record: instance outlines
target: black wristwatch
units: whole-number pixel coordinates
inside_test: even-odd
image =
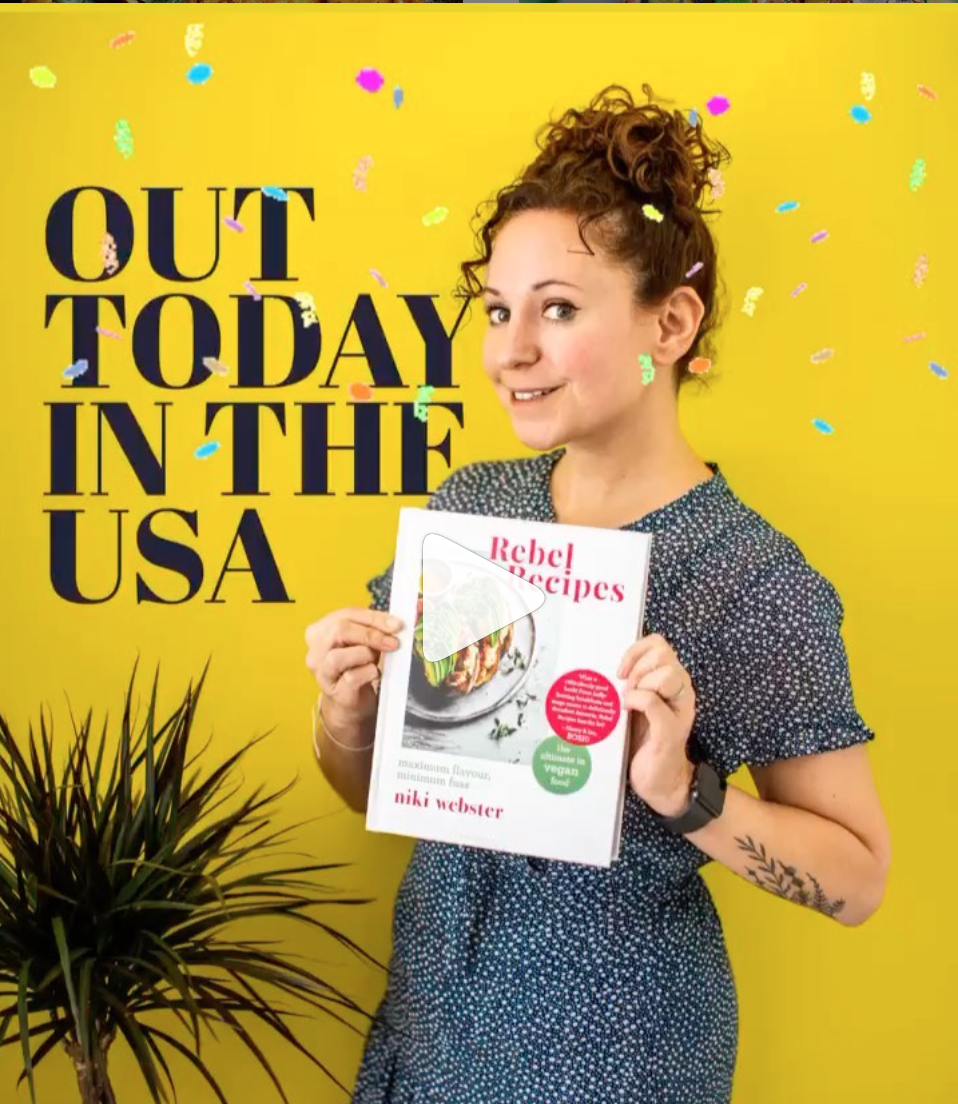
[[[671,817],[663,816],[650,809],[654,818],[662,825],[675,834],[685,834],[699,829],[716,817],[720,815],[724,806],[726,791],[726,782],[710,764],[703,760],[697,762],[690,791],[691,806],[682,814]]]

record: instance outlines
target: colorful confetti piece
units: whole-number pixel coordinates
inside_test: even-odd
[[[691,374],[702,374],[707,373],[713,364],[709,358],[701,357],[695,357],[689,364],[688,369]]]
[[[913,282],[917,288],[921,288],[927,276],[928,270],[928,260],[926,255],[921,254],[916,262],[913,278]]]
[[[914,192],[924,183],[925,177],[925,163],[922,158],[918,158],[913,165],[910,176],[909,185],[910,189]]]
[[[136,32],[131,30],[114,37],[109,44],[111,48],[117,48],[128,44],[134,40]]]
[[[642,379],[643,385],[648,385],[654,380],[655,374],[655,370],[651,355],[647,353],[639,354],[638,358],[642,371]]]
[[[413,412],[415,417],[421,421],[426,422],[428,414],[428,405],[435,387],[428,385],[421,385],[418,389]]]
[[[939,378],[946,379],[949,375],[948,371],[941,365],[933,361],[929,363],[930,370]]]
[[[220,443],[216,441],[211,441],[202,445],[195,450],[194,455],[197,458],[203,459],[213,454],[218,451],[220,447]]]
[[[284,189],[274,186],[263,186],[260,191],[268,197],[283,202],[288,202],[288,196]]]
[[[917,87],[918,92],[927,99],[933,100],[937,99],[936,93],[931,89],[919,83]]]
[[[647,219],[661,223],[664,218],[663,214],[652,204],[644,204],[642,207],[642,212]]]
[[[204,367],[206,367],[210,372],[225,376],[229,373],[229,368],[216,358],[210,357],[204,357],[202,361]]]
[[[720,171],[714,168],[709,170],[708,177],[710,185],[712,198],[717,200],[724,194],[725,186],[724,180]]]
[[[193,85],[200,85],[204,84],[209,80],[213,73],[212,67],[206,63],[197,63],[189,69],[186,75],[186,79]]]
[[[829,232],[826,230],[820,230],[810,237],[810,242],[815,243],[826,240],[829,236]]]
[[[369,92],[377,92],[383,85],[384,79],[381,73],[377,69],[365,68],[360,70],[356,78],[356,82],[360,87]]]
[[[903,339],[903,343],[907,343],[925,338],[926,334],[924,331],[911,335],[910,335]]]
[[[704,266],[702,262],[696,262],[685,274],[685,278],[690,278],[703,268]]]
[[[755,309],[758,298],[765,292],[761,287],[752,287],[746,292],[745,301],[742,311],[752,317],[754,316]]]
[[[404,101],[404,93],[402,88],[398,86],[394,87],[393,97],[394,107],[398,109]]]
[[[386,281],[376,269],[370,269],[370,274],[380,283],[382,287],[389,287]]]
[[[315,303],[312,294],[307,292],[294,293],[294,297],[299,305],[301,310],[301,317],[305,328],[318,323],[318,319],[315,310]]]
[[[834,355],[834,349],[828,348],[824,348],[811,355],[811,362],[815,364],[823,363]]]
[[[350,397],[359,401],[365,401],[371,398],[373,394],[372,388],[367,384],[360,382],[354,382],[350,384],[349,391]]]
[[[359,190],[366,191],[366,178],[369,168],[373,163],[373,158],[367,155],[360,158],[356,168],[353,173],[353,184]]]
[[[189,24],[185,36],[185,50],[190,57],[195,57],[198,52],[202,48],[204,23]]]
[[[255,288],[250,281],[245,281],[244,286],[252,295],[256,301],[260,301],[262,299],[262,295]]]
[[[125,158],[129,158],[134,153],[134,147],[132,135],[128,122],[124,119],[119,119],[115,125],[114,138],[114,142],[118,150]]]
[[[791,297],[797,297],[801,292],[807,288],[808,284],[802,281],[791,293]]]
[[[30,80],[36,87],[46,89],[53,88],[56,84],[57,79],[54,73],[46,66],[38,66],[30,69],[29,74]]]
[[[95,327],[97,333],[115,339],[121,339],[121,335],[110,330],[99,326]]]
[[[785,213],[797,209],[800,205],[798,201],[787,201],[780,204],[776,207],[776,213]]]
[[[112,276],[118,269],[118,265],[115,240],[109,233],[105,233],[101,241],[101,255],[107,272]]]
[[[812,420],[812,425],[823,434],[829,435],[833,433],[834,431],[833,427],[827,422],[822,419],[817,418]]]
[[[87,359],[81,359],[64,369],[62,374],[65,378],[72,379],[84,374],[87,372],[89,365]]]
[[[428,226],[437,224],[443,221],[448,214],[448,208],[441,206],[435,208],[422,217],[423,224]]]
[[[863,124],[868,123],[872,117],[870,111],[865,107],[861,105],[855,105],[850,110],[850,114],[852,118],[856,123]]]
[[[721,96],[713,96],[707,101],[706,105],[707,109],[711,115],[716,116],[723,114],[730,108],[730,102],[727,97]]]
[[[689,116],[689,122],[692,127],[695,127],[697,124],[699,119],[699,115],[696,109],[691,109]]]
[[[245,229],[243,225],[233,218],[227,216],[223,218],[223,222],[230,228],[236,231],[243,232]]]
[[[875,90],[875,77],[873,73],[867,72],[861,72],[861,91],[864,98],[869,101],[874,98]]]

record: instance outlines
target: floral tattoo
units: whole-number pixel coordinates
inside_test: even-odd
[[[840,899],[830,902],[815,877],[806,871],[807,877],[814,888],[811,892],[803,879],[798,876],[795,867],[789,866],[767,855],[763,844],[756,845],[749,835],[744,840],[735,836],[737,844],[755,861],[757,870],[746,866],[746,872],[758,886],[794,902],[814,908],[826,915],[834,917],[845,906],[845,901]]]

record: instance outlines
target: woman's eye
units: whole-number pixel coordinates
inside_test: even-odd
[[[554,301],[546,305],[546,311],[558,308],[569,312],[570,313],[549,319],[551,321],[556,321],[560,322],[571,321],[574,316],[577,312],[578,308],[566,301]],[[500,304],[493,304],[488,307],[486,312],[492,325],[498,324],[494,316],[497,311],[508,311],[508,308]]]

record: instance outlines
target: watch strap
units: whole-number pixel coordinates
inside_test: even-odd
[[[697,763],[690,792],[691,801],[689,807],[684,813],[671,817],[663,816],[653,811],[654,818],[664,827],[676,834],[685,834],[700,829],[720,814],[724,805],[726,782],[708,762],[702,760]]]

